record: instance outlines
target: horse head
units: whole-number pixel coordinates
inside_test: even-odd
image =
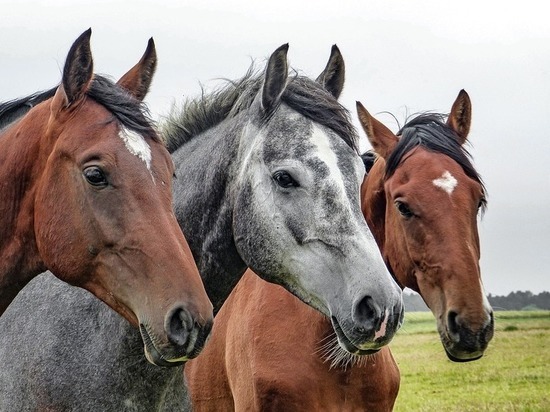
[[[331,320],[341,346],[351,353],[369,353],[388,343],[402,322],[403,309],[399,289],[388,273],[373,237],[367,226],[360,207],[359,191],[365,169],[356,149],[356,134],[346,111],[336,100],[343,88],[344,64],[338,49],[334,46],[326,68],[316,81],[297,75],[289,77],[287,59],[288,45],[283,45],[271,55],[256,97],[249,110],[249,118],[244,129],[239,155],[242,160],[236,174],[235,206],[233,210],[234,231],[237,248],[247,265],[266,280],[283,285],[303,301],[322,312]]]
[[[170,156],[151,124],[141,101],[148,90],[156,64],[156,54],[152,39],[141,61],[121,78],[118,85],[101,76],[93,75],[93,63],[90,47],[90,29],[75,41],[70,50],[63,71],[62,81],[52,99],[35,107],[11,129],[18,128],[20,135],[41,136],[36,155],[37,160],[28,177],[32,181],[32,220],[35,241],[39,269],[49,269],[62,280],[90,291],[140,329],[143,338],[147,359],[158,365],[176,365],[199,354],[212,325],[212,309],[190,251],[173,213],[171,188],[174,166]]]
[[[445,124],[439,115],[421,115],[408,122],[397,136],[375,118],[358,102],[357,107],[359,119],[378,157],[363,184],[363,209],[391,272],[402,287],[408,287],[420,294],[435,315],[441,340],[449,358],[455,361],[467,361],[477,359],[482,356],[493,334],[493,312],[483,291],[479,264],[480,245],[476,218],[486,202],[486,192],[481,179],[471,163],[464,147],[470,127],[471,113],[470,99],[465,91],[460,91]]]

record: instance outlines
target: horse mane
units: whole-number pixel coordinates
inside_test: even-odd
[[[149,112],[145,104],[138,100],[129,93],[112,81],[103,76],[95,75],[90,87],[87,92],[88,96],[109,110],[124,127],[147,136],[156,141],[160,140],[152,125],[153,125]],[[10,124],[22,117],[36,105],[54,96],[58,86],[56,86],[46,91],[34,93],[26,97],[15,99],[4,103],[0,103],[0,130]]]
[[[377,157],[376,153],[372,150],[368,150],[359,156],[361,157],[365,168],[365,173],[368,174],[372,168],[377,158]]]
[[[186,100],[181,109],[177,111],[173,109],[165,121],[162,134],[168,149],[171,153],[201,133],[219,124],[224,120],[232,118],[249,108],[263,85],[263,73],[259,73],[251,66],[243,77],[237,80],[224,79],[225,84],[207,95],[203,88],[201,95],[196,98]],[[332,130],[356,151],[358,138],[356,131],[352,124],[349,111],[340,104],[335,98],[318,83],[305,76],[299,75],[295,70],[294,75],[290,77],[287,85],[281,97],[281,101],[305,117]]]
[[[457,162],[468,176],[478,182],[481,186],[484,194],[486,195],[486,189],[482,180],[472,163],[470,153],[460,144],[456,132],[449,126],[445,122],[446,115],[436,113],[422,113],[407,121],[397,134],[400,138],[395,148],[388,158],[386,163],[385,178],[389,178],[395,171],[407,153],[416,147],[420,146],[430,151],[443,154]],[[482,211],[486,206],[486,196],[484,196],[482,203]]]
[[[52,97],[55,93],[57,86],[48,90],[34,93],[28,96],[0,103],[0,130],[9,125],[20,118],[35,106],[44,101]]]

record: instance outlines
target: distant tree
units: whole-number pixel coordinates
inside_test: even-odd
[[[493,309],[498,310],[550,310],[550,292],[546,292],[546,291],[536,295],[529,291],[514,291],[505,296],[497,296],[490,294],[488,295],[488,299]]]
[[[514,291],[505,296],[501,296],[490,294],[487,297],[494,310],[550,310],[550,292],[546,291],[536,295],[529,291]],[[424,311],[430,311],[420,295],[410,289],[406,289],[403,294],[404,305],[407,312]]]
[[[408,290],[403,293],[403,300],[405,308],[405,311],[410,312],[416,312],[431,311],[424,302],[422,297],[418,293]]]
[[[545,310],[550,310],[550,292],[543,292],[539,294],[534,296],[533,297],[533,304],[537,306],[539,308]]]

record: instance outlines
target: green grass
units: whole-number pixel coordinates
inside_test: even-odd
[[[431,313],[417,312],[407,313],[404,325],[390,346],[401,372],[401,385],[394,412],[413,411],[550,411],[550,311],[502,311],[495,313],[495,334],[485,355],[479,360],[467,363],[453,363],[447,359],[437,333],[434,319]]]

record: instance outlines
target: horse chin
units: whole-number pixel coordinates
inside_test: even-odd
[[[141,323],[139,327],[144,345],[144,351],[146,359],[152,364],[156,366],[167,367],[172,367],[179,366],[185,363],[188,359],[187,357],[183,357],[178,359],[170,360],[165,359],[163,355],[159,351],[154,344],[153,340],[148,332],[146,327]]]
[[[467,352],[455,352],[455,354],[453,354],[445,347],[444,347],[446,354],[449,359],[450,360],[454,362],[461,363],[473,361],[480,359],[483,355],[483,352],[465,353]]]
[[[337,320],[333,315],[331,318],[333,328],[336,334],[337,340],[340,347],[347,352],[353,355],[357,355],[361,356],[370,355],[377,353],[381,348],[377,348],[361,349],[351,342],[351,341],[344,332]]]
[[[452,341],[445,331],[439,331],[441,341],[448,359],[454,362],[461,363],[473,361],[480,359],[483,356],[484,352],[483,350],[468,351],[460,348],[460,345]]]

